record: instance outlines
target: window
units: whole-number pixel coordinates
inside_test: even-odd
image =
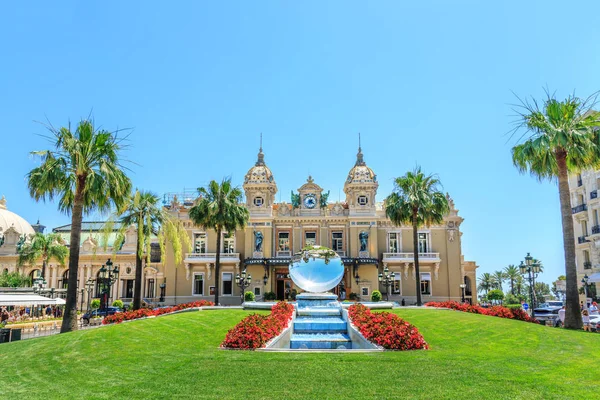
[[[335,251],[342,251],[343,249],[343,232],[332,232],[332,250]]]
[[[357,201],[359,205],[363,206],[368,204],[368,197],[363,195],[362,195],[358,197]]]
[[[400,274],[399,272],[394,275],[394,281],[392,287],[392,293],[395,294],[401,294],[401,272]]]
[[[233,295],[233,288],[232,283],[233,277],[233,273],[223,273],[222,278],[222,294],[225,295]]]
[[[305,246],[312,246],[316,245],[316,232],[305,232]]]
[[[428,252],[428,247],[429,249],[428,242],[428,233],[418,233],[418,252],[420,253],[424,253]]]
[[[161,262],[161,253],[160,244],[158,243],[151,243],[150,256],[150,262]]]
[[[60,288],[65,289],[69,288],[68,287],[68,283],[69,271],[68,269],[63,273],[62,277],[62,281],[60,283]]]
[[[254,291],[255,296],[261,296],[261,289],[260,287],[256,287],[255,286]]]
[[[196,233],[194,239],[194,252],[203,254],[207,252],[207,237],[206,233]]]
[[[584,219],[582,222],[581,220],[582,234],[584,236],[588,236],[587,223]]]
[[[594,225],[597,226],[599,224],[598,209],[594,209]]]
[[[215,286],[209,286],[209,295],[213,296],[214,294],[215,296]]]
[[[133,298],[134,286],[134,284],[135,280],[131,279],[127,279],[129,280],[124,280],[123,285],[123,296],[121,297],[128,298]]]
[[[278,251],[288,251],[290,250],[289,243],[289,232],[279,232],[278,235]]]
[[[388,248],[389,252],[393,253],[397,253],[399,252],[399,248],[398,244],[399,234],[396,232],[391,232],[389,233],[388,234]]]
[[[421,273],[420,281],[421,287],[421,294],[426,295],[431,295],[431,274],[429,273]]]
[[[264,202],[263,198],[259,196],[254,198],[254,205],[258,207],[260,207],[262,206]]]
[[[361,295],[364,296],[369,296],[369,288],[367,287],[362,287],[361,290]]]
[[[196,273],[194,274],[193,287],[193,295],[204,295],[204,284],[203,277],[204,279],[204,274],[200,273]]]
[[[235,251],[235,235],[233,234],[224,234],[223,237],[223,253],[234,253]]]
[[[152,298],[154,297],[155,289],[155,280],[153,279],[148,279],[147,282],[147,288],[146,297],[148,298]]]

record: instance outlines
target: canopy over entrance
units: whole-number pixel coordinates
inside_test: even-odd
[[[64,305],[65,301],[62,299],[51,299],[43,296],[31,294],[0,294],[0,306],[26,306],[49,305]]]

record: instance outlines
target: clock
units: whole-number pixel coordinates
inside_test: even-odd
[[[309,209],[311,209],[315,208],[317,202],[314,194],[308,194],[304,196],[304,206]]]

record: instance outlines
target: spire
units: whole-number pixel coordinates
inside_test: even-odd
[[[366,165],[363,158],[363,155],[361,147],[361,142],[360,131],[358,134],[359,142],[359,144],[357,156],[357,160],[355,164],[355,166],[362,166]]]
[[[0,200],[0,209],[7,209],[7,205],[5,204],[7,204],[5,196],[4,197],[4,194]]]
[[[255,166],[260,166],[265,165],[264,159],[264,155],[262,147],[262,131],[260,134],[260,145],[257,162],[256,162]]]

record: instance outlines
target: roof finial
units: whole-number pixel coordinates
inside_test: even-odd
[[[259,152],[262,152],[262,131],[260,134],[260,147]]]
[[[262,131],[260,134],[260,145],[257,162],[256,163],[255,165],[258,166],[265,165],[264,160],[264,156],[262,146]]]
[[[361,135],[359,131],[358,136],[359,143],[359,147],[358,150],[360,154],[361,151]]]
[[[6,203],[7,205],[6,199],[4,195],[3,194],[0,200],[0,209],[7,209]]]
[[[359,140],[359,144],[357,156],[357,160],[355,165],[359,166],[365,165],[365,163],[363,157],[361,146],[361,140],[360,131],[358,134]]]

